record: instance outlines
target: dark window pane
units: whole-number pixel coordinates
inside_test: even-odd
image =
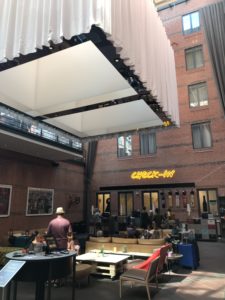
[[[188,70],[195,68],[198,68],[203,66],[204,64],[203,55],[202,46],[198,46],[196,47],[190,48],[185,50],[186,68]]]
[[[192,125],[192,130],[193,144],[193,148],[195,149],[208,148],[212,147],[212,140],[210,127],[210,123],[202,123],[200,124],[196,124]]]
[[[153,132],[149,133],[142,133],[139,135],[140,141],[140,151],[141,155],[153,154],[156,153],[156,134]]]
[[[208,96],[206,83],[199,83],[197,84],[191,85],[188,87],[189,95],[190,107],[195,107],[208,105]]]

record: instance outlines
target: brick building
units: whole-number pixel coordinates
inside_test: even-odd
[[[196,218],[205,213],[211,213],[217,216],[221,212],[225,197],[225,143],[224,134],[225,128],[224,111],[221,99],[218,92],[209,52],[204,25],[201,13],[202,7],[221,2],[215,0],[163,1],[155,0],[159,14],[174,50],[176,66],[180,116],[180,127],[175,128],[170,126],[154,129],[140,133],[138,129],[135,135],[119,135],[115,138],[100,140],[97,147],[97,154],[94,168],[92,184],[92,205],[99,206],[100,210],[104,211],[107,198],[111,197],[111,213],[117,215],[129,215],[132,211],[141,210],[144,205],[149,209],[159,208],[162,214],[170,207],[175,217],[185,221],[188,217]]]
[[[175,127],[166,121],[161,128],[153,128],[140,131],[138,127],[135,134],[122,134],[112,138],[98,139],[96,156],[84,161],[80,160],[83,154],[80,148],[77,154],[79,159],[71,164],[69,156],[66,162],[59,159],[60,163],[54,163],[54,156],[47,151],[45,158],[41,156],[43,148],[39,148],[32,153],[28,144],[18,142],[13,152],[9,152],[10,140],[1,144],[0,156],[0,179],[2,190],[11,191],[10,204],[10,214],[2,207],[0,236],[6,235],[10,229],[24,230],[47,226],[55,207],[63,205],[67,212],[67,216],[72,222],[87,221],[94,207],[99,207],[100,211],[104,213],[107,203],[107,199],[111,197],[110,210],[112,215],[128,216],[135,211],[141,210],[143,206],[153,210],[158,207],[163,215],[170,208],[175,217],[185,222],[188,218],[196,218],[209,213],[216,215],[224,214],[225,208],[225,143],[224,134],[225,128],[224,111],[225,101],[223,97],[225,83],[220,96],[213,69],[211,57],[206,38],[206,32],[201,11],[202,7],[207,7],[211,4],[224,3],[219,0],[179,0],[175,1],[155,0],[160,18],[164,24],[168,37],[174,50],[176,65],[180,118],[180,127]],[[54,190],[54,198],[51,211],[42,213],[42,207],[37,214],[29,212],[28,189],[36,188],[45,190]],[[9,69],[19,62],[19,58],[9,64]],[[30,59],[29,55],[22,57],[23,63]],[[84,164],[91,160],[90,167]],[[223,16],[218,24],[224,22]],[[58,51],[56,46],[52,51]]]

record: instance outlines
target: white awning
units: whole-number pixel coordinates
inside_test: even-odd
[[[171,121],[179,126],[179,119],[174,55],[163,26],[158,16],[152,1],[147,0],[26,0],[0,0],[0,60],[11,59],[20,55],[31,53],[44,46],[49,46],[50,39],[55,43],[61,42],[62,37],[69,39],[73,36],[89,32],[93,24],[100,26],[118,50],[120,55],[145,84],[146,89],[150,91]],[[0,72],[0,102],[7,104],[32,116],[38,116],[99,103],[130,96],[138,94],[102,54],[93,43],[89,41],[28,63]],[[99,109],[44,120],[81,137],[94,136],[162,125],[162,121],[142,99],[129,103],[125,103]]]

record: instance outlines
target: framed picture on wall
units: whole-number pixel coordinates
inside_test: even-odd
[[[49,215],[53,214],[53,204],[54,190],[52,189],[46,189],[38,188],[28,187],[27,197],[26,214],[28,216]]]
[[[9,216],[10,212],[11,201],[12,187],[13,186],[8,185],[4,185],[0,184],[0,217],[5,217]]]

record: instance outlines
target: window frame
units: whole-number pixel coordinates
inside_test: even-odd
[[[150,210],[155,210],[156,208],[160,210],[160,204],[159,195],[159,191],[157,190],[150,190],[152,191],[145,190],[147,191],[142,191],[142,207],[146,206],[146,211],[148,212]],[[155,207],[154,204],[154,194],[157,195],[157,204]],[[150,197],[148,198],[150,199],[146,199],[145,196],[145,195]],[[145,200],[149,200],[147,204]]]
[[[128,195],[129,193],[132,197],[132,209],[131,216],[134,209],[134,192],[130,191],[120,191],[122,192],[118,192],[118,216],[128,216],[127,201]],[[122,215],[121,212],[121,199],[120,197],[123,193],[125,197],[125,212],[122,211]]]
[[[97,192],[96,195],[96,206],[99,210],[102,215],[105,212],[106,206],[107,205],[106,200],[109,198],[111,198],[111,193],[109,192]],[[102,196],[103,198],[101,206],[99,203],[101,200],[100,201],[99,196]]]
[[[204,121],[206,122],[195,123],[191,124],[192,138],[192,145],[194,150],[209,149],[211,149],[213,146],[213,142],[211,129],[211,125],[210,121]],[[209,124],[210,141],[210,144],[212,145],[205,147],[204,144],[204,134],[202,132],[204,124],[205,125]],[[201,135],[197,139],[201,141],[201,146],[199,147],[195,147],[195,145],[194,132],[193,128],[197,126],[199,126],[200,134]]]
[[[132,135],[130,134],[122,134],[117,137],[117,157],[120,158],[131,157],[132,155]],[[120,149],[120,145],[119,140],[120,138],[124,138],[123,144],[124,142],[124,147],[122,148]],[[127,146],[128,142],[127,139],[130,138],[130,156],[129,153],[129,148]],[[121,149],[122,149],[124,150],[122,151]]]
[[[200,45],[196,45],[193,47],[188,48],[184,50],[185,52],[185,57],[186,71],[188,71],[200,68],[204,66],[204,61],[203,46],[201,43]],[[202,57],[201,56],[202,60],[202,64],[198,66],[197,63],[197,56],[194,54],[197,53],[198,48],[200,50]],[[187,55],[191,53],[192,54],[193,66],[194,67],[188,66],[188,62]]]
[[[208,91],[208,86],[206,81],[202,81],[200,82],[188,85],[188,92],[189,102],[189,106],[191,109],[196,108],[204,107],[208,106],[209,102]],[[190,104],[195,102],[191,102],[191,92],[193,92],[194,91],[190,89],[195,89],[197,92],[197,105],[195,106],[193,106]],[[205,88],[206,93],[207,97],[207,100],[206,99],[201,99],[200,94],[200,88],[204,86]],[[201,105],[201,102],[205,102],[207,101],[207,103],[208,104],[205,104]]]
[[[198,200],[199,214],[200,216],[205,213],[212,214],[215,216],[217,216],[219,213],[219,207],[218,194],[218,190],[215,188],[205,188],[203,189],[199,189],[197,190]],[[206,197],[207,207],[207,211],[205,211],[203,210],[203,206],[202,201],[203,203],[203,199],[204,195]],[[212,208],[212,203],[210,204],[211,201],[216,202],[216,211],[217,212],[213,213]],[[214,192],[215,193],[216,199],[210,199],[210,192]]]
[[[143,132],[139,133],[139,138],[140,154],[141,156],[148,155],[153,155],[157,153],[157,146],[156,137],[156,133],[155,131],[151,131],[149,132]],[[149,151],[151,150],[150,143],[150,136],[153,137],[154,141],[154,144],[152,148],[154,148],[154,150],[153,152]],[[142,139],[147,139],[143,141],[142,140]],[[144,147],[141,146],[144,144]]]
[[[198,10],[191,12],[182,16],[182,31],[184,35],[188,35],[196,32],[199,32],[201,27],[200,20],[200,14]],[[193,15],[195,14],[198,13],[198,20],[199,26],[193,28]],[[184,27],[184,18],[187,18],[185,17],[189,17],[190,28],[185,30]]]

